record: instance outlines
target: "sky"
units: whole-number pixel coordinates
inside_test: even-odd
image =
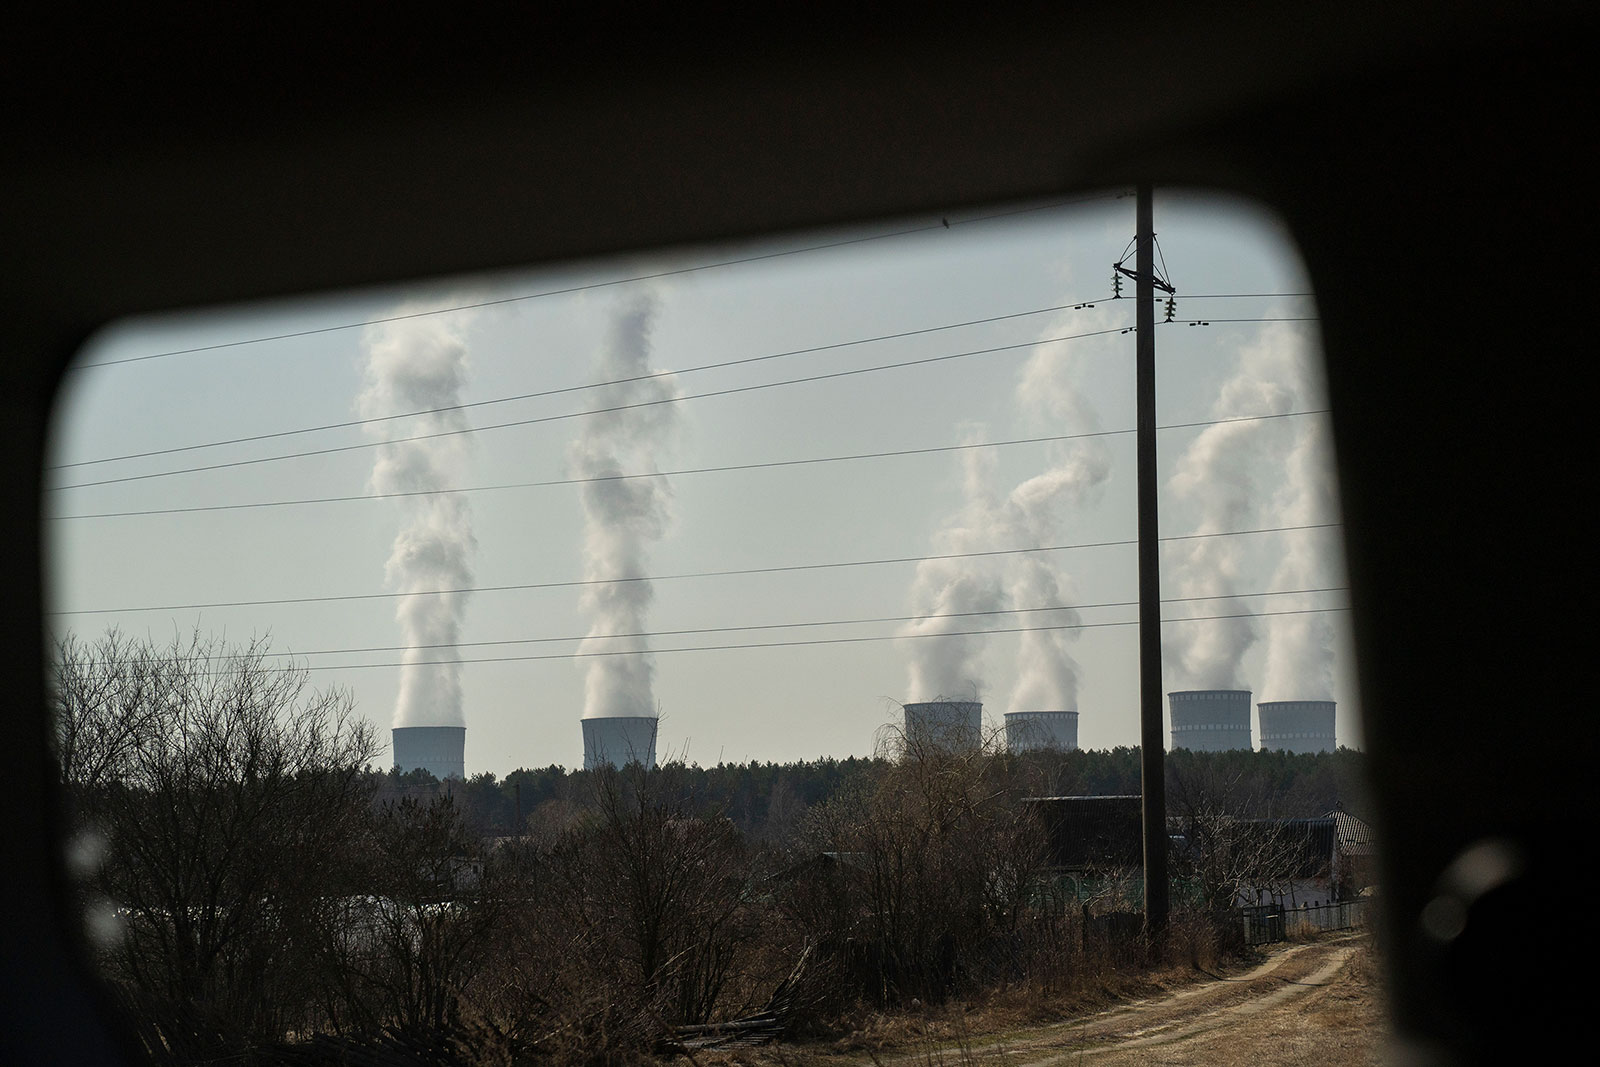
[[[703,764],[871,755],[904,701],[977,696],[991,728],[1010,710],[1077,710],[1082,748],[1138,742],[1132,281],[1112,300],[1112,263],[1132,254],[1134,197],[1117,189],[1060,203],[1006,204],[840,229],[122,321],[87,343],[57,402],[45,496],[49,630],[93,639],[110,627],[163,643],[196,630],[242,643],[263,637],[317,687],[344,686],[387,741],[388,726],[465,723],[467,773],[582,763],[580,717],[659,712],[658,754]],[[1337,503],[1313,297],[1294,247],[1275,220],[1240,202],[1158,189],[1154,211],[1161,270],[1178,289],[1175,313],[1156,333],[1165,689],[1250,688],[1254,700],[1336,699],[1339,743],[1361,744]]]

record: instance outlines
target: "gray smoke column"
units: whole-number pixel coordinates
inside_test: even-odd
[[[627,300],[619,310],[595,368],[597,379],[620,382],[606,390],[599,406],[649,405],[587,417],[580,437],[569,448],[569,466],[573,477],[599,479],[583,484],[585,579],[598,583],[586,587],[581,604],[591,618],[590,632],[578,651],[634,650],[640,655],[592,657],[587,663],[584,717],[654,716],[653,664],[645,637],[601,640],[602,634],[643,633],[654,591],[649,581],[611,581],[647,574],[650,548],[664,535],[670,516],[671,491],[664,477],[618,478],[624,474],[655,474],[660,459],[675,441],[679,418],[676,404],[662,403],[680,395],[674,375],[651,371],[650,333],[655,312],[655,299],[646,293]]]
[[[1180,457],[1168,485],[1176,498],[1198,506],[1197,534],[1222,533],[1268,524],[1273,511],[1268,489],[1282,483],[1281,458],[1293,427],[1285,419],[1217,423],[1202,430]],[[1211,413],[1216,418],[1283,414],[1297,409],[1303,393],[1299,362],[1304,345],[1297,329],[1267,327],[1255,342],[1241,349],[1234,373],[1222,386]],[[1166,684],[1176,690],[1244,690],[1243,659],[1260,634],[1253,620],[1247,617],[1178,624],[1165,630]],[[1237,616],[1250,614],[1250,604],[1231,595],[1255,590],[1244,571],[1248,552],[1261,550],[1250,538],[1220,536],[1177,542],[1169,551],[1167,572],[1175,579],[1162,592],[1170,598],[1209,597],[1195,604],[1195,614]]]
[[[371,426],[368,433],[384,440],[446,434],[425,440],[402,441],[381,446],[369,482],[375,493],[425,493],[404,499],[402,523],[384,570],[388,588],[401,593],[396,611],[405,647],[394,726],[464,726],[459,662],[422,662],[454,659],[469,593],[428,594],[428,589],[468,590],[473,582],[472,561],[476,545],[467,501],[459,493],[441,492],[462,485],[470,446],[466,416],[459,406],[468,369],[468,350],[463,335],[466,323],[461,315],[418,317],[369,327],[364,331],[365,383],[357,408],[365,419],[420,411],[424,413]]]
[[[995,492],[996,452],[977,448],[964,454],[963,505],[936,534],[932,552],[941,554],[1042,546],[1059,541],[1071,509],[1089,504],[1110,475],[1109,455],[1096,439],[1053,444],[1045,471],[1021,482],[1002,498]],[[919,564],[910,595],[914,609],[929,615],[1027,609],[1066,603],[1072,594],[1070,579],[1050,553],[970,559],[927,560]],[[902,635],[962,633],[1004,626],[1030,627],[1020,635],[1011,705],[1016,710],[1075,708],[1079,670],[1067,648],[1076,631],[1043,628],[1077,623],[1077,611],[1028,612],[1010,621],[999,615],[923,619],[902,628]],[[1057,344],[1040,347],[1019,372],[1015,401],[1029,423],[1054,433],[1094,431],[1098,422],[1076,385],[1077,363],[1084,350]],[[984,636],[927,637],[907,643],[909,653],[908,692],[913,701],[966,694],[982,687]],[[1057,321],[1046,336],[1068,332],[1067,324]],[[967,429],[966,441],[982,439],[975,428]]]
[[[1297,699],[1332,700],[1334,680],[1334,626],[1328,614],[1283,615],[1269,620],[1263,693],[1278,701]],[[1308,416],[1298,420],[1295,443],[1285,462],[1285,482],[1276,497],[1277,526],[1299,526],[1336,522],[1340,516],[1330,428],[1326,416]],[[1283,534],[1284,551],[1271,583],[1274,589],[1334,588],[1344,585],[1340,532],[1336,529],[1306,529]],[[1325,393],[1317,379],[1316,356],[1310,345],[1305,345],[1299,373],[1313,408]],[[1312,607],[1312,597],[1274,598],[1274,606],[1285,609]]]

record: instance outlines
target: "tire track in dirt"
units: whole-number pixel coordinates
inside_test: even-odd
[[[1017,1067],[1053,1067],[1069,1057],[1093,1057],[1107,1053],[1173,1044],[1201,1037],[1223,1028],[1236,1026],[1242,1018],[1259,1015],[1285,1006],[1288,1001],[1299,999],[1314,989],[1326,986],[1346,964],[1355,951],[1354,947],[1346,947],[1335,952],[1317,969],[1303,979],[1294,981],[1247,1000],[1208,1010],[1198,1018],[1171,1021],[1097,1046],[1085,1045],[1075,1050],[1069,1049],[1056,1056],[1022,1063]]]
[[[979,1063],[1007,1067],[1068,1067],[1079,1062],[1103,1064],[1121,1052],[1133,1054],[1201,1039],[1221,1030],[1297,1008],[1302,998],[1333,983],[1361,945],[1359,935],[1289,947],[1242,974],[1207,979],[1171,993],[1138,1000],[1078,1019],[942,1047],[928,1047],[912,1053],[871,1057],[876,1067],[969,1067]]]
[[[1004,1060],[1011,1067],[1066,1067],[1068,1063],[1099,1061],[1108,1054],[1146,1050],[1203,1038],[1221,1029],[1236,1027],[1247,1019],[1290,1008],[1293,1003],[1317,989],[1326,987],[1343,969],[1358,948],[1351,940],[1346,939],[1293,947],[1243,974],[1206,981],[1160,998],[1152,998],[1062,1027],[1060,1032],[1041,1041],[1040,1034],[1023,1035],[1004,1050]]]

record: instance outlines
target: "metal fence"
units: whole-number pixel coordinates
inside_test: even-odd
[[[1245,944],[1256,945],[1285,940],[1290,937],[1314,932],[1351,929],[1365,924],[1367,899],[1358,899],[1294,908],[1283,908],[1265,905],[1241,909]]]

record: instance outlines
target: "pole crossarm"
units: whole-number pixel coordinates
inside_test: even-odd
[[[1176,295],[1176,289],[1167,281],[1152,267],[1149,280],[1152,286],[1171,295]],[[1137,282],[1141,280],[1141,275],[1139,271],[1126,268],[1120,261],[1114,264],[1115,271]]]

